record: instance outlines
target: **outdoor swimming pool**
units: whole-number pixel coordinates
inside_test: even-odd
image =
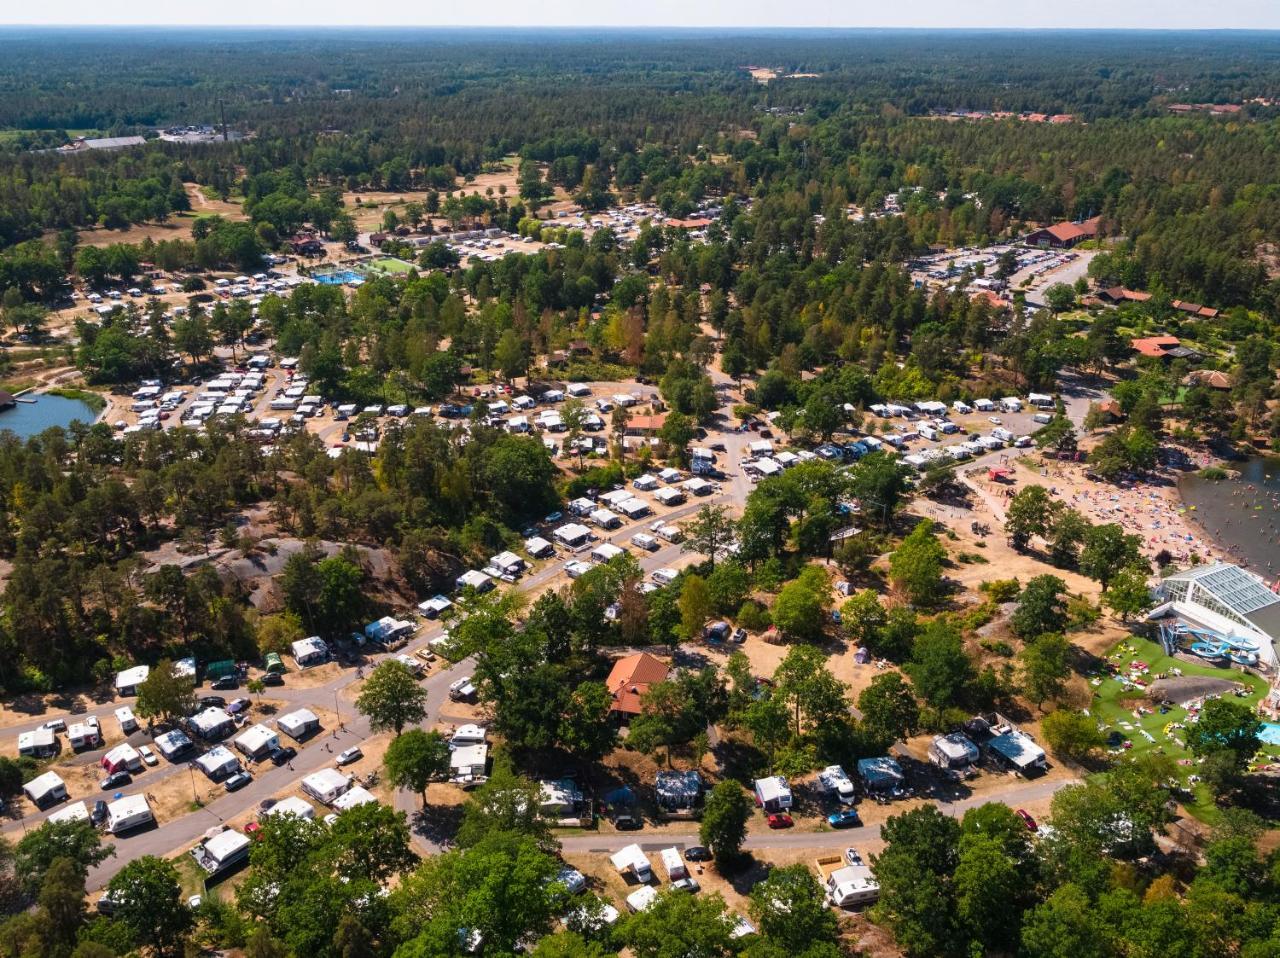
[[[313,274],[313,279],[317,282],[329,285],[341,285],[364,279],[360,274],[352,270],[345,269],[324,273],[319,273]]]

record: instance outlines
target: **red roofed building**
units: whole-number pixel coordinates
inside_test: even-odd
[[[1170,305],[1175,309],[1202,318],[1216,318],[1220,312],[1216,309],[1187,301],[1177,300],[1173,300]]]
[[[1170,351],[1178,348],[1181,344],[1177,337],[1169,336],[1156,336],[1144,338],[1136,338],[1131,341],[1132,348],[1142,356],[1153,358],[1163,358],[1169,355]]]
[[[990,290],[980,290],[975,292],[971,296],[971,300],[976,301],[985,301],[992,309],[1003,309],[1007,304],[1002,300],[998,294]]]
[[[1071,222],[1064,222],[1033,231],[1026,236],[1024,241],[1026,245],[1053,248],[1070,248],[1083,241],[1096,238],[1099,232],[1100,218],[1095,217],[1079,223]]]
[[[667,418],[666,412],[649,415],[633,414],[628,420],[625,432],[630,435],[643,436],[654,436],[661,430]]]
[[[613,700],[610,710],[625,719],[642,713],[641,699],[651,685],[664,681],[668,674],[668,667],[662,661],[647,653],[637,653],[620,659],[616,661],[606,681],[606,686]]]
[[[1145,302],[1151,300],[1151,294],[1146,292],[1131,290],[1121,286],[1117,286],[1098,291],[1099,298],[1113,303],[1128,302]]]

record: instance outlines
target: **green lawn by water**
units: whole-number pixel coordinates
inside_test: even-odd
[[[1138,704],[1146,704],[1144,689],[1126,686],[1110,674],[1091,677],[1094,691],[1089,713],[1099,720],[1105,738],[1115,730],[1133,744],[1124,752],[1133,755],[1152,753],[1168,755],[1176,762],[1193,758],[1184,745],[1185,733],[1182,729],[1164,729],[1173,723],[1185,723],[1188,712],[1180,707],[1170,705],[1163,715],[1158,708],[1137,718],[1133,713]],[[1108,651],[1107,660],[1127,676],[1129,664],[1143,661],[1150,668],[1143,678],[1148,684],[1161,674],[1176,667],[1185,676],[1198,675],[1222,678],[1242,683],[1252,691],[1239,701],[1255,705],[1266,693],[1267,683],[1262,679],[1234,668],[1195,664],[1165,655],[1159,644],[1136,637],[1130,637]],[[1212,822],[1217,816],[1217,810],[1206,787],[1199,783],[1192,790],[1195,799],[1186,805],[1190,812],[1203,821]],[[1176,771],[1184,784],[1196,770],[1195,764],[1179,764]],[[1280,758],[1280,746],[1264,746],[1262,752],[1268,759]]]

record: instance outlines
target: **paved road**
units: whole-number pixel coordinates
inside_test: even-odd
[[[814,832],[799,830],[768,830],[759,819],[753,819],[751,826],[756,829],[749,833],[744,846],[748,849],[834,849],[855,846],[880,837],[881,825],[871,825],[855,828]],[[643,849],[653,851],[673,846],[685,847],[700,843],[696,830],[685,833],[669,833],[646,838],[644,832],[631,832],[565,836],[560,839],[563,849],[568,852],[589,853],[612,853],[632,843],[639,843]],[[955,802],[936,802],[937,806],[944,814],[954,817],[962,816],[967,810],[995,801],[1014,806],[1028,805],[1050,797],[1063,787],[1078,783],[1073,779],[1049,781],[1030,781],[1002,793],[998,797],[986,796],[975,797]]]

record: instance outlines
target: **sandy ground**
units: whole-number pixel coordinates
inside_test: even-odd
[[[1093,524],[1118,523],[1128,533],[1141,536],[1143,553],[1151,557],[1167,549],[1179,563],[1189,562],[1192,553],[1198,553],[1203,561],[1226,557],[1194,522],[1171,479],[1163,476],[1155,483],[1112,484],[1092,481],[1085,477],[1085,464],[1050,461],[1036,469],[1028,468],[1025,461],[1017,461],[1017,481],[1014,486],[990,482],[983,476],[972,477],[974,482],[996,500],[997,504],[1027,483],[1044,485],[1056,499],[1074,508]],[[997,517],[1003,519],[1003,508],[998,508]]]

